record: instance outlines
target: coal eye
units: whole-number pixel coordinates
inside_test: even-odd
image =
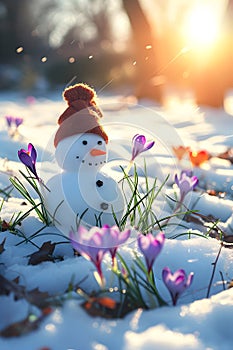
[[[83,141],[82,142],[83,145],[87,145],[88,142],[85,140]]]
[[[102,141],[98,141],[98,143],[97,141],[98,145],[102,145]]]
[[[96,184],[98,187],[102,187],[103,185],[103,181],[99,180],[98,181],[97,179]]]

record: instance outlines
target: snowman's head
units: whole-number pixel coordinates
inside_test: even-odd
[[[56,148],[55,155],[58,165],[66,171],[77,171],[82,164],[83,169],[87,168],[92,169],[97,169],[103,165],[106,161],[106,145],[108,142],[108,137],[103,128],[100,122],[102,115],[101,111],[97,105],[96,100],[96,94],[94,90],[85,84],[80,83],[65,89],[63,96],[68,105],[66,109],[59,118],[58,121],[59,127],[55,135],[54,144]]]
[[[59,167],[68,172],[74,172],[78,170],[81,166],[87,170],[93,171],[101,167],[106,161],[106,143],[104,139],[100,136],[96,134],[85,133],[83,134],[79,134],[64,138],[58,144],[56,148],[55,155]]]

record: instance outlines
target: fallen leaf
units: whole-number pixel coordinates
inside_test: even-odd
[[[86,303],[86,307],[89,308],[90,308],[93,303],[97,303],[96,304],[109,309],[114,309],[116,306],[116,301],[111,298],[107,297],[90,297],[88,301]]]
[[[35,265],[42,263],[40,262],[49,261],[54,261],[54,257],[52,255],[54,251],[55,247],[55,243],[51,243],[51,241],[50,241],[43,243],[42,246],[41,246],[38,251],[31,254],[30,257],[28,264]]]
[[[43,308],[42,311],[43,315],[46,316],[52,313],[53,309],[52,308],[48,306],[48,307]]]
[[[125,303],[121,304],[110,298],[91,298],[88,300],[81,304],[81,306],[90,316],[95,317],[102,317],[108,319],[112,319],[121,318],[125,316],[125,315],[135,309],[129,304],[125,302]],[[100,300],[103,299],[105,300]]]
[[[217,196],[217,191],[213,189],[209,190],[207,190],[207,194],[209,194],[211,196]]]
[[[225,198],[226,194],[226,192],[220,192],[219,190],[219,192],[213,189],[208,190],[206,191],[208,195],[209,194],[211,196],[216,196],[220,198]]]
[[[228,148],[230,149],[226,149],[228,150],[218,155],[216,156],[221,159],[228,160],[232,163],[230,164],[233,164],[233,148]]]
[[[27,318],[23,320],[12,324],[1,331],[0,332],[0,336],[8,338],[11,337],[16,337],[24,335],[32,331],[32,330],[36,330],[39,326],[40,323],[44,317],[37,318],[36,320],[31,321],[30,316],[27,317]]]
[[[40,308],[44,308],[48,306],[49,305],[49,301],[50,295],[46,292],[42,292],[37,288],[30,291],[27,291],[25,287],[18,284],[19,279],[18,276],[15,280],[11,281],[5,278],[4,276],[0,275],[0,295],[8,295],[13,292],[15,299],[20,299],[24,298],[25,299],[30,303]]]
[[[0,231],[3,232],[4,232],[10,229],[11,225],[7,222],[4,220],[2,222],[1,220],[0,227]]]
[[[96,298],[98,299],[94,301],[97,302],[102,306],[110,309],[115,309],[116,305],[116,301],[111,298],[107,297],[98,297],[100,298]]]
[[[186,153],[188,153],[190,149],[189,147],[180,146],[174,147],[176,146],[172,146],[172,148],[173,152],[179,161],[182,160],[182,159]]]
[[[35,305],[40,308],[44,308],[48,306],[50,302],[49,301],[50,296],[47,292],[43,292],[36,288],[26,293],[25,297],[29,303]]]
[[[19,299],[24,297],[25,291],[25,287],[18,285],[16,282],[8,280],[4,276],[0,275],[0,295],[8,295],[11,293],[13,293],[14,294],[16,299]]]
[[[210,155],[206,150],[202,150],[200,151],[190,151],[189,154],[190,160],[193,166],[199,166],[203,163],[210,159],[211,156]]]
[[[233,288],[233,280],[231,280],[228,286],[228,289]]]

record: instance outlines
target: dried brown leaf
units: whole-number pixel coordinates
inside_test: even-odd
[[[229,160],[233,165],[233,148],[230,148],[228,149],[224,152],[218,155],[217,156],[217,157],[225,160]]]
[[[0,336],[8,338],[13,337],[17,337],[28,334],[30,332],[37,329],[44,318],[45,317],[43,314],[42,316],[34,320],[31,320],[30,316],[29,316],[23,320],[14,323],[4,329],[0,332]]]
[[[5,276],[0,275],[0,295],[8,295],[11,293],[13,293],[14,294],[16,299],[19,299],[24,297],[25,291],[25,287],[18,285],[18,283],[9,280],[4,277]]]
[[[37,288],[32,290],[28,292],[27,291],[26,297],[27,301],[32,304],[35,305],[40,308],[44,308],[48,306],[50,304],[48,300],[50,296],[49,295],[47,292],[42,292]]]
[[[48,306],[49,305],[49,301],[50,295],[46,292],[42,292],[37,288],[34,289],[30,291],[27,291],[25,287],[18,284],[18,276],[15,280],[11,281],[7,280],[4,276],[0,275],[0,295],[8,295],[13,292],[15,299],[20,299],[24,298],[25,299],[30,303],[40,308],[44,308]]]
[[[0,227],[0,231],[3,232],[9,230],[11,226],[9,223],[4,220],[2,222],[1,220]]]
[[[7,338],[11,337],[15,337],[20,336],[24,334],[26,334],[38,328],[38,324],[35,322],[30,322],[27,317],[25,320],[18,322],[12,324],[1,331],[0,334],[3,337],[7,337]]]
[[[51,241],[50,241],[43,243],[42,246],[41,246],[38,251],[31,254],[30,257],[28,264],[35,265],[42,263],[40,262],[49,261],[54,261],[54,259],[52,255],[54,251],[55,247],[55,243],[51,243]]]

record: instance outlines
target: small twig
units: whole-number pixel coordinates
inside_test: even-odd
[[[206,298],[209,298],[210,292],[211,287],[213,282],[214,277],[217,264],[223,245],[223,242],[221,242],[219,250],[216,258],[214,262],[212,263],[213,267],[212,273],[208,287]]]

